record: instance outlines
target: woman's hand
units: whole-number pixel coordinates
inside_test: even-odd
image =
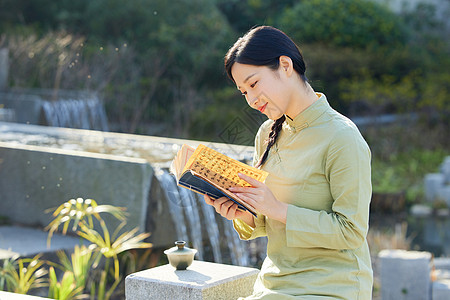
[[[245,222],[249,225],[253,227],[255,226],[253,216],[252,214],[246,211],[239,210],[237,204],[226,197],[222,197],[215,200],[208,196],[204,195],[205,202],[210,205],[214,207],[217,213],[229,220],[232,220],[238,218]]]
[[[283,223],[286,223],[286,219],[288,204],[278,201],[268,187],[263,183],[244,174],[238,173],[239,177],[249,183],[252,187],[233,187],[228,190],[232,192],[239,198],[253,208],[258,212],[272,219],[278,220]]]

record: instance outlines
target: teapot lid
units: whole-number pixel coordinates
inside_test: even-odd
[[[175,245],[177,246],[171,248],[164,251],[165,254],[180,255],[193,254],[197,253],[197,250],[196,249],[192,249],[187,247],[185,241],[175,241]]]

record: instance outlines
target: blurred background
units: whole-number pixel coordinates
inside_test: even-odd
[[[425,245],[420,224],[410,213],[413,207],[425,207],[444,216],[444,233],[449,228],[448,215],[449,200],[439,195],[427,202],[424,178],[428,173],[439,173],[446,156],[450,155],[450,0],[339,0],[176,0],[172,1],[150,0],[0,0],[0,121],[23,123],[57,127],[67,127],[253,146],[253,138],[264,117],[253,113],[223,70],[223,56],[238,37],[256,25],[272,25],[284,31],[299,45],[307,64],[307,77],[315,90],[325,93],[332,107],[350,118],[357,124],[372,150],[373,193],[371,223],[378,231],[370,233],[370,243],[374,253],[383,248],[396,248],[430,250],[437,256],[448,255],[450,237],[442,237],[439,245]],[[21,117],[22,111],[11,104],[11,95],[34,95],[46,100],[34,120]],[[66,110],[67,117],[54,117],[58,110]],[[81,120],[87,113],[92,114],[90,123]],[[101,114],[101,119],[92,123],[92,117]],[[62,98],[82,101],[63,102]],[[80,110],[81,102],[88,110]]]
[[[248,117],[250,113],[244,100],[223,71],[223,56],[236,39],[255,25],[273,25],[285,31],[301,48],[307,64],[307,76],[315,90],[324,92],[335,109],[353,119],[360,128],[373,151],[373,181],[375,193],[399,193],[407,203],[419,202],[423,195],[422,182],[424,174],[435,170],[449,151],[450,59],[449,55],[450,7],[448,0],[407,1],[397,0],[377,0],[372,1],[292,0],[226,0],[159,1],[145,0],[59,0],[0,0],[0,49],[7,50],[10,68],[0,85],[3,90],[40,89],[34,94],[46,92],[50,100],[56,98],[59,90],[79,90],[95,92],[104,105],[107,121],[94,128],[120,132],[252,145],[257,128],[264,120],[262,116]],[[245,127],[246,131],[225,140],[222,132],[237,120]],[[46,125],[80,127],[79,123],[61,124],[47,120]]]

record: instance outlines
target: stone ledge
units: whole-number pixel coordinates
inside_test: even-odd
[[[34,296],[19,294],[7,292],[0,291],[0,300],[45,300],[50,298],[45,298]]]
[[[192,265],[186,270],[179,271],[174,269],[171,265],[165,265],[131,274],[126,277],[125,286],[126,300],[154,299],[190,299],[188,300],[207,299],[216,300],[235,299],[241,296],[247,296],[251,294],[259,270],[252,268],[228,265],[199,261],[194,261]]]

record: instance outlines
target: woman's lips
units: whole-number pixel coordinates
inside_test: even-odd
[[[262,106],[257,109],[262,113],[263,113],[268,103],[267,103]]]

